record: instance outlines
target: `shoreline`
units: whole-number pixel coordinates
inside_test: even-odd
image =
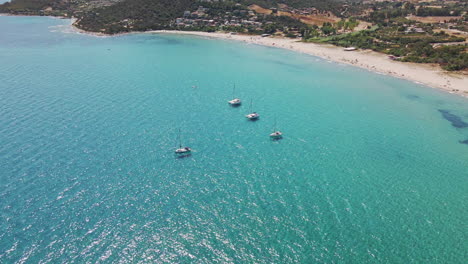
[[[157,30],[141,32],[128,32],[111,35],[102,33],[91,32],[80,29],[75,26],[76,18],[58,17],[61,19],[70,19],[70,25],[74,31],[78,33],[100,37],[107,37],[120,36],[132,34],[171,34],[188,35],[218,39],[238,41],[246,43],[285,49],[322,58],[333,62],[346,64],[357,67],[376,73],[403,79],[434,88],[453,94],[459,95],[468,98],[468,74],[447,72],[443,70],[439,65],[431,64],[422,64],[406,62],[393,61],[388,58],[388,55],[369,50],[344,51],[344,48],[328,44],[307,43],[293,39],[281,37],[262,37],[258,35],[243,35],[239,34],[233,35],[228,33],[216,32],[211,33],[207,32],[193,31]]]
[[[376,73],[387,75],[401,79],[403,79],[458,95],[468,98],[468,75],[457,73],[446,72],[437,65],[393,61],[388,58],[388,55],[369,50],[344,51],[344,48],[328,44],[308,43],[286,38],[274,37],[263,37],[255,35],[233,35],[226,33],[213,32],[215,33],[188,31],[175,31],[159,30],[157,31],[149,31],[141,33],[164,34],[181,34],[198,36],[219,39],[231,40],[271,47],[281,48],[322,58],[333,62],[346,64],[364,69]]]

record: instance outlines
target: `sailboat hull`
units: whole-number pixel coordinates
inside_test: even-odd
[[[258,120],[260,116],[258,115],[252,114],[248,114],[250,115],[246,115],[246,118],[253,121],[254,120]]]
[[[240,106],[242,103],[240,99],[234,99],[230,101],[227,102],[232,106]]]

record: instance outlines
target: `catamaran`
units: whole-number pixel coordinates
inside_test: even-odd
[[[190,147],[182,147],[181,140],[181,132],[179,128],[179,133],[178,137],[179,141],[179,149],[178,147],[175,151],[176,154],[190,154],[192,150],[191,149]]]
[[[240,106],[242,102],[241,101],[239,98],[235,98],[235,89],[236,87],[234,84],[233,91],[233,98],[235,99],[233,99],[227,102],[232,106]]]
[[[270,137],[273,139],[281,139],[283,134],[282,133],[281,131],[277,130],[277,127],[276,120],[275,118],[274,130],[273,128],[273,133],[270,134]]]
[[[252,101],[251,99],[250,106],[250,111],[251,113],[246,115],[246,119],[247,118],[250,120],[256,120],[260,118],[258,117],[260,117],[258,113],[254,112],[252,112]]]

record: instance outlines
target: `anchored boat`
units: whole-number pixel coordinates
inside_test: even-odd
[[[256,120],[260,118],[258,117],[260,117],[258,113],[254,112],[252,112],[252,101],[251,99],[250,106],[250,111],[251,113],[246,115],[246,118],[250,120]]]
[[[275,139],[281,139],[283,135],[281,131],[277,130],[277,125],[276,120],[275,118],[274,130],[273,128],[273,133],[270,134],[270,138]]]
[[[232,106],[240,106],[242,103],[242,101],[238,98],[235,97],[235,90],[236,86],[234,84],[233,91],[233,98],[235,98],[227,102]]]
[[[179,149],[178,147],[175,151],[176,154],[190,154],[192,150],[191,149],[190,147],[182,147],[181,140],[181,132],[179,128],[178,140],[179,142]]]

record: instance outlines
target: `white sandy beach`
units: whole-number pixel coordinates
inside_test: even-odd
[[[407,63],[390,60],[387,55],[368,50],[344,51],[343,48],[325,44],[305,43],[294,39],[243,35],[233,35],[226,33],[215,33],[184,31],[151,31],[147,33],[184,34],[200,36],[212,38],[225,39],[239,41],[261,45],[287,49],[323,58],[331,61],[348,64],[363,68],[372,71],[385,74],[423,84],[432,87],[442,89],[446,91],[468,97],[468,75],[464,74],[452,73],[443,70],[437,65]]]

